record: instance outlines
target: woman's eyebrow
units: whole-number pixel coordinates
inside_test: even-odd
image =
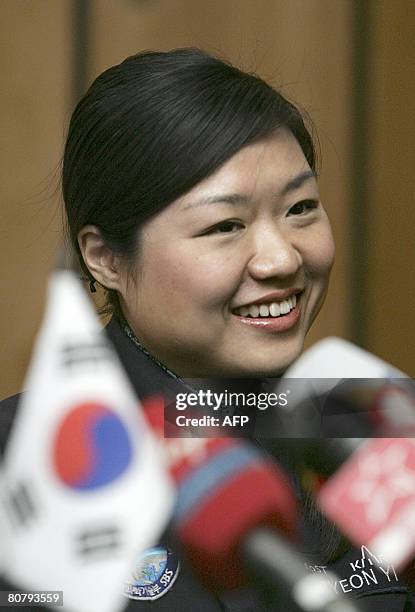
[[[285,185],[280,191],[278,195],[283,196],[290,192],[295,190],[302,186],[305,182],[311,179],[316,179],[317,177],[316,173],[310,169],[299,174],[293,178],[288,181]]]
[[[187,204],[184,208],[184,210],[206,204],[225,203],[235,205],[240,204],[244,204],[248,203],[250,199],[249,196],[235,193],[230,193],[228,194],[216,194],[200,198]]]
[[[183,210],[185,210],[203,205],[206,205],[218,203],[224,203],[234,205],[245,204],[250,201],[250,196],[236,193],[223,194],[215,194],[200,198],[187,204]],[[307,181],[311,179],[316,179],[316,173],[310,169],[299,174],[288,181],[277,194],[280,197],[302,186]]]

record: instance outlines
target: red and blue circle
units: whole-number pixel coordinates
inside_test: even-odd
[[[128,430],[123,422],[115,412],[103,404],[94,402],[86,402],[77,405],[69,412],[65,416],[57,430],[53,446],[53,463],[56,474],[63,483],[74,490],[93,490],[109,484],[119,477],[126,471],[132,460],[133,448]]]

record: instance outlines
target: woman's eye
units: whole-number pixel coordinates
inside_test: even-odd
[[[319,203],[315,200],[310,199],[308,200],[304,200],[293,205],[290,209],[288,214],[296,216],[303,215],[308,212],[317,208]]]
[[[209,229],[205,233],[205,235],[212,234],[227,234],[236,232],[244,227],[241,222],[231,220],[227,220],[219,223]]]

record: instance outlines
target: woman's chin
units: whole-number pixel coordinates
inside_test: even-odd
[[[244,368],[245,372],[240,375],[245,376],[264,377],[269,378],[282,376],[296,360],[300,356],[303,349],[303,342],[295,341],[286,344],[278,350],[265,351],[258,355],[256,360],[253,355],[250,363]]]
[[[262,358],[247,360],[246,364],[235,364],[232,366],[224,367],[218,371],[217,378],[227,377],[232,378],[268,378],[281,377],[301,354],[302,347],[299,348],[289,353],[284,353],[284,358],[281,360],[281,354],[271,356],[265,360]]]

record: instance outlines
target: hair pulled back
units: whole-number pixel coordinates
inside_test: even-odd
[[[143,222],[183,195],[208,176],[243,147],[270,134],[279,127],[287,127],[297,139],[311,168],[315,168],[315,153],[312,139],[297,108],[258,76],[244,72],[224,61],[197,49],[188,48],[164,52],[144,52],[130,57],[102,73],[93,83],[74,111],[70,124],[63,160],[63,194],[71,241],[79,257],[84,272],[90,276],[81,257],[77,240],[78,233],[88,223],[98,227],[107,246],[130,262],[137,252],[138,230]],[[117,313],[118,301],[116,292],[109,291],[109,302]]]

